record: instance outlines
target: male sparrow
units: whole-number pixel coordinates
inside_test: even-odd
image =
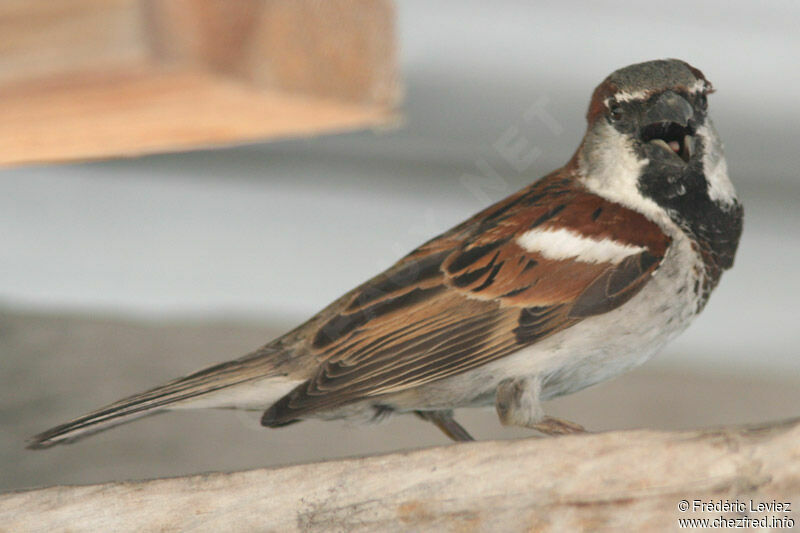
[[[413,413],[432,422],[454,440],[472,439],[451,415],[454,408],[494,404],[501,422],[555,434],[583,431],[579,425],[545,416],[540,402],[604,381],[642,363],[687,327],[704,306],[724,270],[731,268],[742,228],[743,211],[727,173],[720,140],[707,113],[707,96],[713,89],[702,73],[686,63],[672,58],[631,65],[612,73],[594,91],[588,111],[586,135],[571,160],[561,168],[415,249],[389,269],[342,296],[305,323],[242,358],[222,363],[122,400],[33,437],[30,449],[70,442],[112,426],[166,410],[190,408],[234,408],[264,411],[261,423],[276,428],[308,418],[374,420],[393,413]]]

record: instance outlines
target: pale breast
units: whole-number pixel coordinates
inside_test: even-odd
[[[700,309],[703,268],[702,258],[693,249],[688,238],[680,234],[674,241],[663,263],[640,293],[623,306],[609,313],[583,321],[538,347],[539,355],[535,355],[537,346],[530,347],[532,357],[544,359],[540,368],[534,370],[543,376],[543,399],[570,393],[618,375],[644,362],[688,327]]]
[[[682,232],[677,232],[662,264],[648,284],[631,300],[614,311],[586,319],[567,329],[504,358],[466,373],[424,386],[396,397],[400,408],[407,402],[419,407],[491,405],[494,401],[494,390],[503,379],[519,377],[539,377],[543,385],[541,400],[574,392],[616,376],[644,362],[685,329],[698,312],[703,273],[703,262]]]

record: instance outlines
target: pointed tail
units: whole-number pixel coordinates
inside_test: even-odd
[[[44,449],[59,444],[67,444],[110,428],[177,407],[181,403],[225,389],[233,386],[281,375],[276,367],[282,358],[280,352],[269,349],[262,349],[246,357],[212,366],[185,377],[174,380],[162,386],[123,399],[61,425],[54,427],[31,438],[27,446],[30,449]],[[276,398],[271,398],[269,391],[265,391],[264,405],[269,406]]]

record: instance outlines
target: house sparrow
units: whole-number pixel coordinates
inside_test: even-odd
[[[375,420],[394,413],[413,413],[432,422],[455,440],[472,440],[452,416],[453,408],[494,405],[502,423],[532,428],[547,434],[581,432],[580,425],[546,416],[540,402],[588,387],[639,365],[686,328],[703,308],[725,269],[731,268],[742,228],[743,212],[727,173],[720,140],[707,113],[707,96],[713,89],[700,70],[672,58],[631,65],[612,73],[594,91],[587,115],[588,129],[572,160],[559,169],[420,246],[387,270],[339,298],[304,324],[246,356],[211,367],[115,403],[33,437],[30,449],[70,442],[115,425],[166,410],[190,408],[234,408],[264,411],[261,423],[276,428],[308,418]]]

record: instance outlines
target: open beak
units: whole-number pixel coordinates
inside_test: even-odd
[[[694,152],[694,140],[695,128],[690,124],[690,120],[694,115],[694,109],[688,101],[678,94],[672,91],[665,91],[644,114],[641,135],[642,141],[658,146],[672,154],[676,155],[686,163],[690,160]]]

